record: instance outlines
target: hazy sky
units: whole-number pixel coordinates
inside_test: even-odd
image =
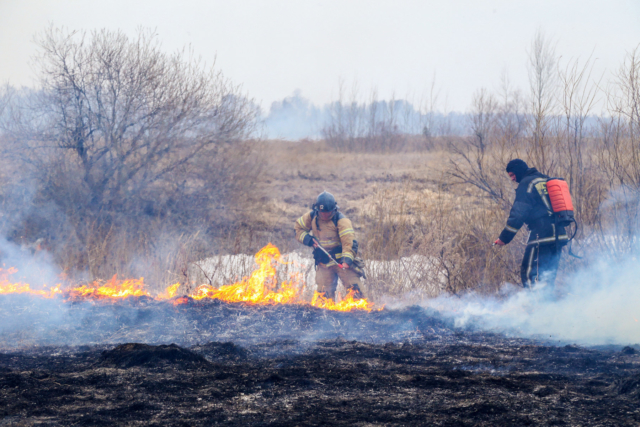
[[[504,0],[391,1],[379,0],[304,1],[234,0],[217,1],[211,0],[0,0],[0,82],[32,86],[34,73],[28,62],[36,49],[32,38],[50,23],[72,29],[118,28],[132,35],[139,26],[154,28],[167,51],[173,51],[187,44],[208,63],[215,63],[226,75],[239,84],[265,108],[300,88],[304,96],[317,103],[324,103],[336,98],[339,80],[356,81],[364,94],[377,87],[380,98],[422,96],[434,76],[449,110],[466,111],[474,91],[482,87],[496,89],[505,70],[514,85],[527,89],[527,49],[538,28],[557,43],[557,51],[564,59],[587,58],[592,52],[597,61],[596,71],[610,73],[619,67],[625,55],[640,43],[640,0]]]

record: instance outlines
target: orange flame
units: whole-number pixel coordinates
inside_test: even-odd
[[[281,255],[277,247],[269,244],[256,254],[255,258],[258,268],[251,273],[250,277],[245,277],[239,282],[229,285],[225,285],[217,289],[209,285],[201,285],[189,296],[194,299],[199,300],[206,298],[223,300],[229,302],[243,302],[255,304],[271,304],[275,303],[286,304],[294,303],[298,298],[297,281],[282,282],[280,288],[276,290],[276,272],[275,263],[279,261]]]
[[[323,294],[315,292],[311,304],[316,307],[331,310],[341,311],[362,310],[371,311],[375,305],[363,298],[358,299],[354,298],[354,291],[350,290],[346,297],[337,303],[331,299],[325,298]]]
[[[0,268],[0,294],[25,294],[38,296],[46,298],[51,298],[62,293],[60,284],[53,287],[39,290],[31,289],[30,284],[20,283],[11,283],[8,277],[18,272],[17,269],[12,267],[6,270]]]
[[[166,300],[174,298],[176,296],[178,289],[181,285],[179,282],[175,284],[168,287],[162,292],[156,296],[157,299],[162,300]]]
[[[136,297],[145,296],[151,296],[145,289],[143,278],[118,281],[115,274],[110,281],[102,284],[95,282],[89,285],[83,285],[66,291],[65,293],[72,299],[83,298],[105,299],[106,298],[126,298],[132,296]]]
[[[241,302],[251,304],[309,304],[302,299],[301,276],[296,273],[291,274],[289,280],[278,283],[276,273],[276,263],[282,263],[279,249],[270,243],[256,254],[255,259],[258,266],[249,277],[244,277],[241,281],[218,288],[206,284],[198,286],[193,292],[185,296],[177,296],[181,283],[173,284],[154,297],[158,300],[171,300],[174,305],[186,303],[190,300],[217,299],[227,302]],[[9,282],[8,276],[17,273],[16,269],[0,270],[0,294],[25,293],[49,298],[59,295],[69,299],[113,300],[131,297],[153,297],[145,288],[144,279],[117,280],[115,274],[108,282],[99,282],[63,289],[58,285],[52,288],[40,290],[31,290],[28,284]],[[341,301],[336,303],[331,299],[325,298],[323,294],[315,293],[310,305],[324,309],[341,311],[362,310],[369,311],[373,310],[374,304],[364,299],[355,299],[352,291]]]

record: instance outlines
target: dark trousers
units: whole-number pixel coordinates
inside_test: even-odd
[[[536,282],[543,281],[549,285],[553,286],[556,278],[561,252],[561,248],[554,244],[545,244],[541,245],[536,244],[527,246],[524,255],[521,266],[521,277],[524,288],[532,287]]]

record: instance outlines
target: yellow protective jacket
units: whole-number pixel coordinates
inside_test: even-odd
[[[323,221],[316,215],[314,210],[306,213],[297,220],[294,226],[296,234],[296,239],[300,242],[308,246],[313,246],[312,236],[316,238],[321,246],[334,255],[339,262],[345,262],[352,266],[355,255],[353,252],[353,242],[355,238],[355,233],[351,221],[340,212],[336,212],[333,218],[327,221]],[[334,261],[324,265],[328,266],[335,265]]]

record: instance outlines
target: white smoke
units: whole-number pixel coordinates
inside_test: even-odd
[[[437,309],[445,316],[452,318],[457,326],[490,330],[520,337],[535,337],[546,340],[556,340],[587,345],[614,344],[624,345],[640,343],[640,264],[635,256],[614,264],[604,261],[596,262],[572,277],[569,284],[561,289],[561,296],[542,283],[530,291],[511,285],[503,287],[504,297],[493,297],[470,294],[459,298],[447,296],[422,301],[421,306]]]
[[[0,259],[2,264],[0,268],[6,269],[12,267],[18,271],[11,276],[11,282],[19,282],[28,284],[37,289],[43,286],[53,286],[60,281],[60,270],[53,261],[50,254],[41,248],[41,240],[28,244],[18,245],[7,240],[3,237],[0,237]]]

